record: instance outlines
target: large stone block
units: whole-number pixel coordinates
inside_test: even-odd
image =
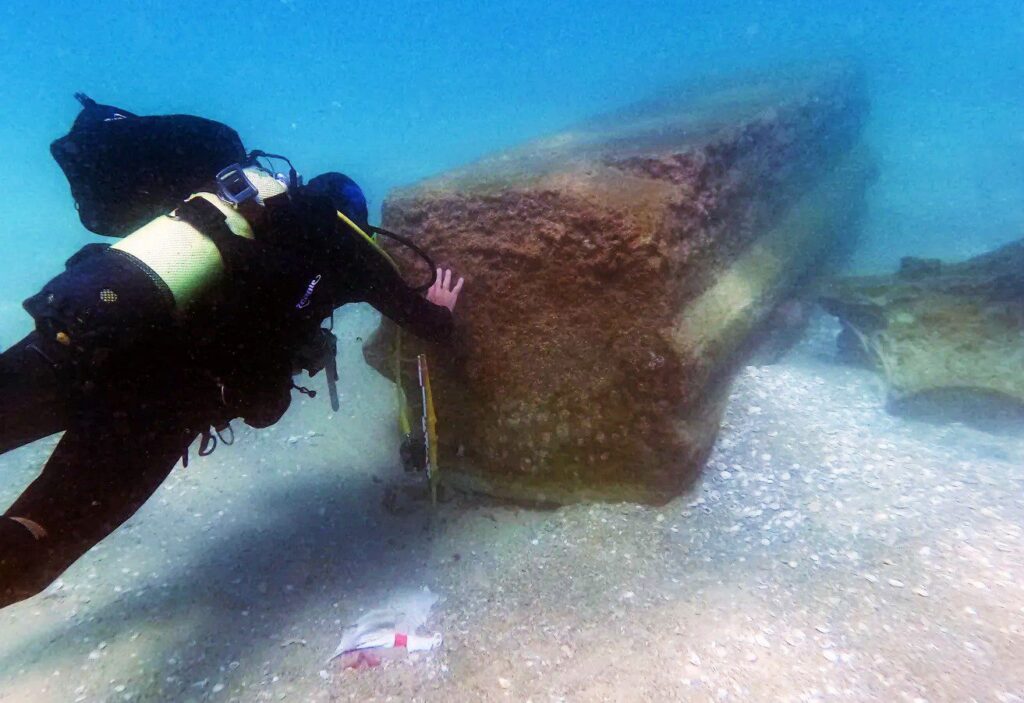
[[[1024,239],[956,265],[906,257],[895,275],[844,278],[831,281],[822,294],[823,307],[841,320],[844,328],[839,340],[843,349],[859,354],[885,376],[890,408],[912,412],[945,409],[953,418],[1000,409],[1020,419],[1024,405]]]
[[[728,380],[771,311],[854,238],[872,166],[858,142],[868,103],[858,74],[844,69],[826,69],[783,78],[711,83],[680,90],[396,192],[384,202],[384,226],[409,235],[469,279],[458,313],[467,355],[461,364],[443,364],[443,353],[434,355],[443,475],[448,482],[506,497],[555,501],[595,498],[664,501],[681,491],[704,463],[717,433]],[[386,333],[367,348],[372,360]]]

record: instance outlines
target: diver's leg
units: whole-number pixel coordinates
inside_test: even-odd
[[[60,441],[42,472],[0,519],[0,608],[40,592],[83,554],[134,514],[164,480],[196,433],[185,428],[185,422],[149,417],[129,419],[127,425],[101,432],[79,428],[70,429]]]
[[[0,354],[0,454],[62,430],[66,428],[68,403],[51,361],[40,351],[38,335],[33,332],[19,343]]]

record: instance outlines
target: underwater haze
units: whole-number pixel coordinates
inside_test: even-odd
[[[430,0],[220,2],[216,0],[0,1],[0,149],[6,169],[0,208],[0,703],[213,703],[373,701],[603,703],[610,701],[1024,703],[1024,4],[1019,0]],[[187,210],[134,238],[148,256],[78,258],[73,274],[100,260],[125,279],[67,277],[58,293],[36,297],[42,333],[19,345],[34,323],[22,306],[85,244],[117,242],[85,231],[51,147],[81,111],[75,92],[140,115],[196,114],[235,128],[247,149],[286,155],[303,176],[342,170],[364,187],[374,225],[386,200],[388,224],[467,278],[462,298],[411,290],[362,239],[303,197],[240,205],[229,217],[266,225],[252,250],[214,228],[189,231]],[[357,299],[409,315],[404,339],[368,304],[344,305],[319,329],[332,304]],[[282,228],[311,213],[331,221],[273,249]],[[236,289],[201,288],[226,268]],[[320,265],[325,241],[344,268]],[[695,85],[681,111],[673,89]],[[260,187],[284,185],[254,169]],[[341,380],[329,383],[333,350]]]
[[[343,2],[268,1],[247,5],[198,1],[89,3],[60,0],[43,4],[10,1],[0,8],[0,32],[6,56],[0,78],[0,145],[13,178],[0,203],[5,257],[0,266],[0,344],[11,344],[30,324],[17,305],[60,268],[63,259],[89,238],[76,219],[65,180],[48,153],[49,142],[66,132],[79,107],[71,95],[77,91],[140,114],[192,113],[225,122],[238,130],[246,146],[289,155],[303,174],[342,169],[363,185],[374,207],[394,185],[408,183],[694,77],[841,57],[857,59],[868,71],[873,109],[869,137],[881,160],[879,179],[871,194],[869,222],[855,265],[862,269],[886,268],[905,253],[963,259],[1021,235],[1024,218],[1024,9],[1018,2],[605,2]]]

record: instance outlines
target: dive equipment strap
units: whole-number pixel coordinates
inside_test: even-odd
[[[296,351],[293,361],[295,370],[305,370],[312,378],[321,371],[325,371],[332,410],[336,412],[340,409],[340,401],[337,387],[339,378],[337,366],[337,338],[330,329],[318,328],[314,334]]]
[[[242,248],[252,244],[248,240],[233,233],[228,226],[224,214],[213,204],[202,198],[192,198],[179,206],[175,211],[174,216],[192,226],[210,239],[216,246],[224,260],[225,267],[229,269],[236,268],[247,252]]]

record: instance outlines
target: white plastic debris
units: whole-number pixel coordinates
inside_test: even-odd
[[[418,635],[417,630],[425,623],[438,599],[437,595],[425,587],[418,591],[396,593],[385,607],[367,612],[344,630],[341,641],[329,661],[334,660],[344,655],[358,652],[377,653],[394,649],[405,649],[410,652],[432,650],[442,645],[442,634]]]

